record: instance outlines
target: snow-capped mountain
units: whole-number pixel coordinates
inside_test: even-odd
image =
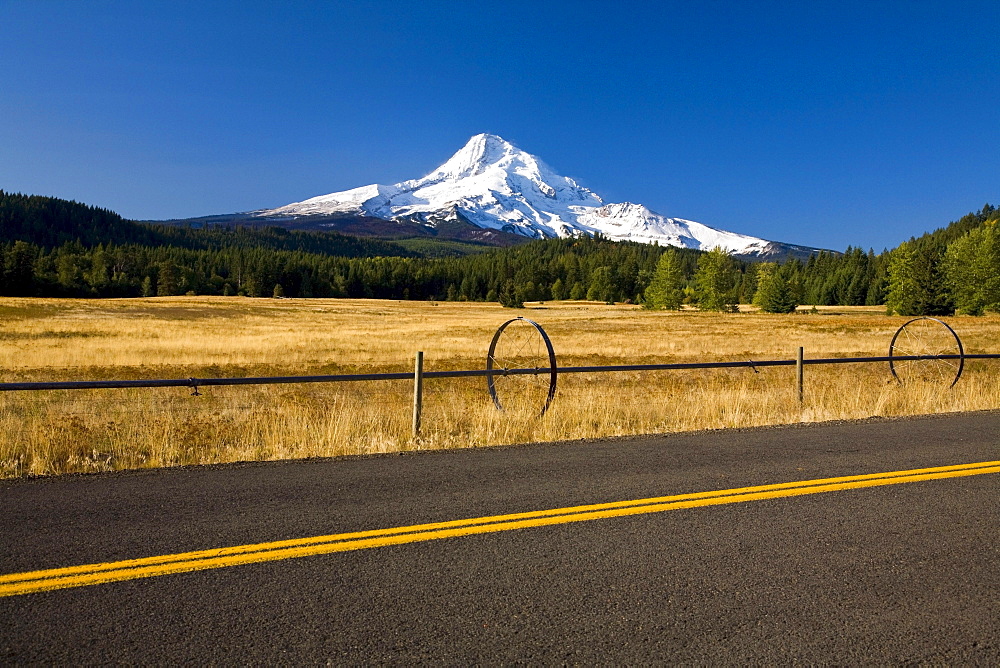
[[[256,217],[286,221],[309,217],[363,216],[377,219],[414,221],[433,227],[445,221],[464,221],[483,229],[498,230],[534,238],[566,237],[600,234],[608,238],[707,250],[717,246],[742,257],[779,255],[782,249],[811,250],[721,230],[688,220],[664,217],[639,204],[627,203],[606,204],[596,193],[557,173],[539,159],[495,135],[481,134],[472,137],[461,150],[427,176],[391,185],[370,185],[317,197],[273,209],[251,212]]]

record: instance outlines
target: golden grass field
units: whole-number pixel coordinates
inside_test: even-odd
[[[0,477],[259,460],[269,460],[476,446],[996,408],[1000,405],[999,361],[967,362],[964,376],[951,391],[934,381],[896,383],[884,363],[806,366],[804,403],[797,402],[794,368],[665,371],[562,375],[550,411],[541,419],[526,411],[499,412],[491,405],[484,378],[425,379],[423,428],[419,439],[411,434],[412,381],[397,381],[202,388],[196,397],[189,388],[0,392]],[[177,297],[117,300],[0,299],[0,381],[18,381],[261,376],[412,371],[415,351],[424,351],[424,371],[483,368],[492,333],[506,320],[523,314],[546,328],[561,366],[740,360],[793,359],[800,345],[808,358],[886,355],[892,334],[907,318],[885,316],[878,308],[840,307],[789,315],[646,312],[634,306],[563,302],[529,305],[525,311],[505,310],[494,304],[473,303]],[[1000,316],[948,318],[969,352],[1000,352]]]

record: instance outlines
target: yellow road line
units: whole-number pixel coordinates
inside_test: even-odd
[[[0,597],[177,573],[348,551],[502,531],[691,508],[948,478],[1000,473],[1000,461],[977,463],[801,481],[570,507],[313,537],[206,550],[105,563],[0,575]]]

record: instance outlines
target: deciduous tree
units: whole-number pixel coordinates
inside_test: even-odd
[[[655,310],[667,309],[674,310],[680,309],[683,302],[684,295],[683,291],[685,284],[683,270],[678,259],[676,251],[671,249],[662,254],[657,263],[656,270],[650,283],[644,293],[644,308]]]
[[[739,273],[730,255],[719,246],[699,257],[697,270],[694,277],[695,289],[700,310],[735,312],[738,308],[736,291],[739,283]]]

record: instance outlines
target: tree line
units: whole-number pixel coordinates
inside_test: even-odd
[[[904,242],[888,254],[888,276],[889,288],[886,301],[887,311],[903,315],[945,315],[957,312],[978,316],[986,311],[1000,311],[1000,230],[997,223],[1000,219],[1000,209],[987,204],[980,212],[969,214],[947,228]]]
[[[879,274],[880,258],[853,249],[843,256],[825,253],[804,263],[794,259],[781,265],[740,261],[719,250],[704,252],[588,237],[576,239],[550,239],[461,257],[437,258],[387,256],[351,257],[257,247],[234,246],[206,249],[109,243],[88,247],[74,240],[50,249],[20,240],[1,244],[0,294],[10,296],[122,297],[182,295],[243,295],[253,297],[352,297],[403,299],[497,301],[511,307],[527,301],[568,299],[644,303],[651,308],[675,308],[688,303],[707,310],[732,311],[739,303],[757,302],[764,310],[786,311],[816,295],[816,303],[880,303],[884,293],[870,289],[869,279]]]
[[[794,311],[799,304],[828,305],[885,305],[887,313],[907,316],[964,314],[980,315],[987,311],[1000,312],[1000,210],[988,203],[978,212],[970,213],[946,227],[902,243],[897,248],[880,254],[849,247],[844,254],[821,253],[811,256],[806,263],[794,260],[781,264],[764,262],[740,266],[717,249],[700,257],[694,276],[683,272],[668,250],[661,258],[643,300],[647,308],[678,308],[685,303],[694,303],[704,309],[724,311],[736,309],[738,303],[752,303],[767,312],[784,313]]]
[[[354,297],[408,299],[498,301],[502,292],[518,302],[555,299],[597,299],[610,302],[640,300],[662,249],[640,244],[619,244],[601,239],[586,238],[573,240],[548,240],[456,258],[431,258],[390,256],[350,257],[263,248],[230,247],[203,249],[111,243],[88,247],[74,240],[50,249],[20,240],[0,244],[3,271],[0,277],[0,294],[12,296],[122,297],[181,295],[224,295],[310,297]],[[684,262],[694,268],[698,253],[686,250]]]
[[[718,249],[705,252],[594,238],[540,240],[462,257],[424,258],[394,243],[327,232],[301,232],[275,228],[216,227],[199,230],[135,224],[111,212],[61,200],[0,193],[0,295],[18,296],[130,297],[186,294],[309,297],[359,297],[400,299],[497,301],[507,306],[520,306],[524,301],[574,299],[640,303],[652,309],[677,308],[688,303],[704,310],[731,311],[749,302],[768,312],[790,312],[800,305],[886,305],[889,312],[909,315],[1000,310],[1000,211],[989,205],[941,229],[881,253],[850,247],[843,253],[821,252],[804,261],[793,259],[780,263],[741,261]]]

